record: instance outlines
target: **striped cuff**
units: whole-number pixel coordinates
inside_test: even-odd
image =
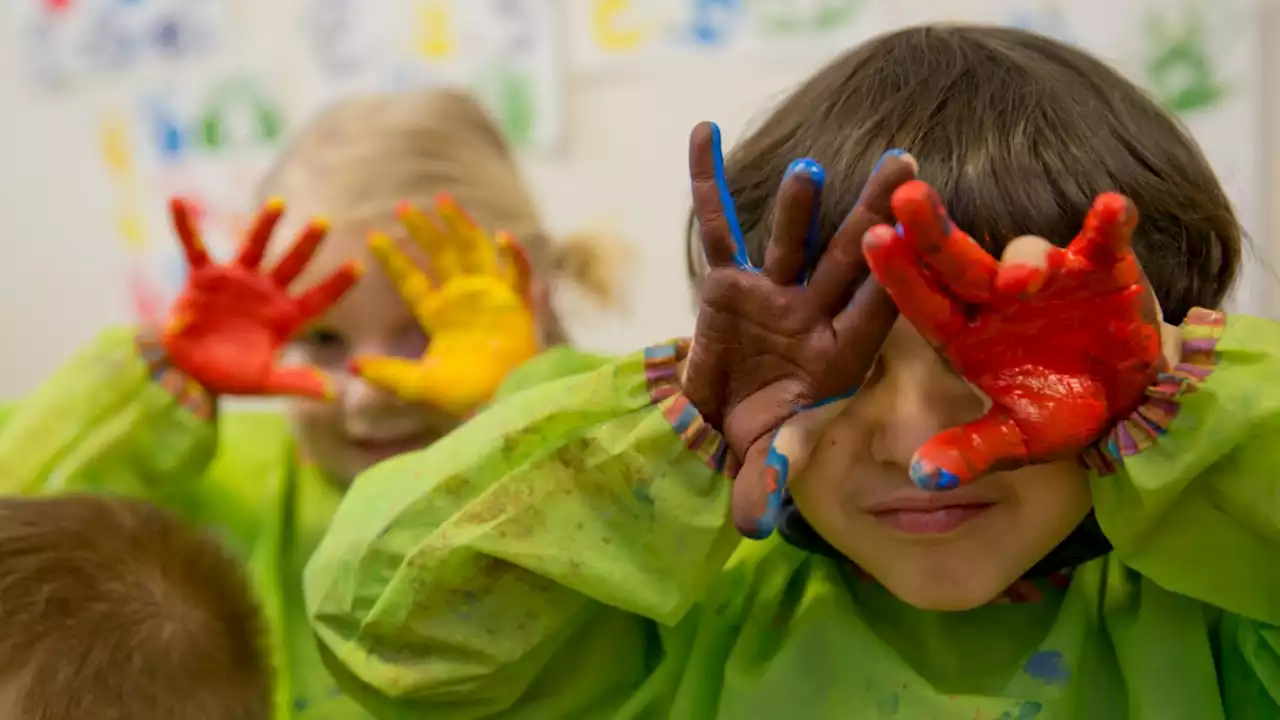
[[[687,447],[713,469],[732,477],[737,474],[738,464],[722,435],[709,425],[681,390],[679,372],[680,364],[688,354],[690,346],[689,339],[681,339],[645,348],[645,373],[651,399],[660,410]]]
[[[135,340],[138,351],[147,367],[147,371],[152,380],[167,392],[182,406],[198,418],[204,420],[213,420],[216,410],[216,404],[212,395],[202,386],[173,365],[169,358],[157,332],[145,330],[136,335]]]
[[[1161,374],[1147,391],[1145,401],[1098,443],[1083,454],[1081,459],[1085,466],[1103,476],[1114,474],[1125,458],[1136,455],[1157,442],[1168,430],[1179,412],[1181,396],[1194,392],[1213,372],[1217,363],[1216,347],[1225,329],[1227,315],[1221,311],[1196,308],[1190,311],[1181,327],[1182,355],[1180,362],[1172,369]]]

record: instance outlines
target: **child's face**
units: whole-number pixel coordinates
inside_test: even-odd
[[[878,364],[851,402],[825,428],[805,470],[791,482],[791,491],[798,509],[820,535],[904,601],[924,609],[961,610],[985,604],[1000,594],[1064,539],[1082,521],[1092,506],[1086,472],[1073,459],[992,475],[953,491],[927,492],[917,489],[907,475],[912,453],[935,433],[981,416],[987,400],[951,370],[909,323],[900,318],[883,348]]]
[[[365,229],[332,233],[303,277],[292,289],[295,293],[353,257],[362,258],[368,271],[342,301],[310,326],[287,350],[285,362],[315,364],[333,378],[335,397],[332,401],[292,400],[289,408],[303,455],[334,480],[344,485],[366,468],[386,458],[426,447],[458,425],[459,418],[417,403],[405,402],[349,372],[347,363],[357,355],[379,355],[418,358],[425,350],[429,341],[378,264],[364,252]],[[393,218],[380,226],[389,230],[397,227]]]

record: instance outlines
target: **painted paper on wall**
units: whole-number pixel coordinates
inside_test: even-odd
[[[639,67],[658,59],[712,52],[771,58],[781,49],[801,50],[806,53],[824,55],[844,48],[887,26],[893,6],[868,0],[566,0],[568,43],[574,70],[593,72],[626,65]]]
[[[13,28],[17,37],[6,47],[17,50],[34,85],[45,90],[66,90],[105,76],[116,76],[148,66],[210,55],[222,44],[227,33],[226,3],[215,0],[12,0],[6,4],[14,15]]]
[[[522,148],[547,149],[559,142],[562,131],[564,82],[557,0],[392,0],[376,3],[358,3],[354,0],[308,0],[304,4],[304,21],[309,29],[309,49],[303,80],[306,111],[314,110],[347,94],[465,86],[479,95],[514,145]]]
[[[111,180],[117,231],[130,261],[129,292],[140,320],[145,320],[169,303],[185,281],[185,267],[167,221],[166,200],[175,194],[189,199],[197,214],[211,255],[218,258],[230,257],[258,200],[253,193],[281,147],[288,118],[265,74],[235,68],[212,73],[201,81],[188,80],[157,84],[137,97],[134,102],[108,109],[99,120],[103,167]]]

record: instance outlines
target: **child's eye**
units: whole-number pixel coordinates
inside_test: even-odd
[[[341,334],[329,329],[315,329],[304,334],[302,341],[307,344],[314,347],[333,347],[345,345],[345,341]]]
[[[296,341],[296,345],[304,352],[311,363],[318,365],[335,365],[344,362],[348,353],[348,344],[346,338],[341,334],[333,330],[325,328],[316,328],[305,333]]]
[[[426,350],[429,344],[429,338],[420,328],[415,325],[403,330],[398,336],[389,354],[400,357],[415,358],[420,357]]]

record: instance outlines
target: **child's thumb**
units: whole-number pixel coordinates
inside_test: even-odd
[[[801,412],[785,421],[772,436],[759,441],[746,454],[743,466],[734,482],[732,505],[733,518],[736,526],[743,535],[755,539],[766,539],[779,524],[783,497],[791,480],[802,475],[813,450],[826,426],[849,402],[848,397],[837,401],[825,403]]]
[[[375,356],[359,356],[348,362],[348,369],[351,373],[359,376],[371,384],[395,394],[405,400],[414,401],[421,401],[420,370],[418,361],[395,357]]]

